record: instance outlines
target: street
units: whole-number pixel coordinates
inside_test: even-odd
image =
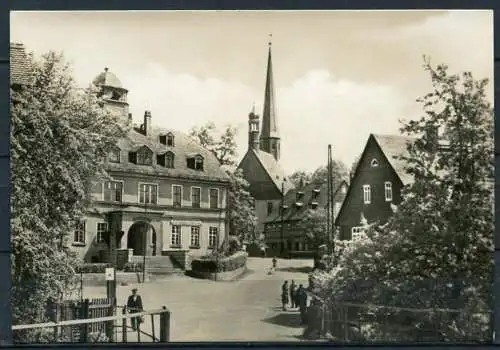
[[[171,310],[171,341],[298,341],[303,329],[300,323],[298,311],[282,311],[280,298],[281,286],[284,280],[294,280],[298,284],[307,285],[309,267],[313,265],[311,260],[279,260],[276,273],[268,276],[267,272],[272,263],[270,258],[248,258],[249,273],[241,279],[233,282],[218,282],[195,279],[184,276],[169,276],[162,280],[144,284],[119,286],[117,291],[118,303],[124,305],[132,287],[136,287],[143,300],[145,309],[157,309],[165,306]],[[84,298],[105,297],[105,287],[89,287],[84,289]],[[144,326],[147,333],[151,326],[151,322],[147,316]],[[129,331],[128,340],[133,341],[137,339],[137,334]],[[157,337],[159,333],[159,322],[156,318],[155,327]],[[142,341],[150,341],[147,337],[143,337]]]

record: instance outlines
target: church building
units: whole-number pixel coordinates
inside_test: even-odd
[[[262,118],[262,122],[260,126],[260,118],[253,109],[248,117],[248,149],[237,168],[242,170],[244,176],[250,185],[249,191],[255,200],[255,208],[258,219],[257,231],[262,233],[266,220],[279,212],[282,198],[289,190],[294,188],[293,184],[287,177],[280,164],[281,140],[276,112],[276,108],[272,61],[272,46],[269,42],[267,70]]]

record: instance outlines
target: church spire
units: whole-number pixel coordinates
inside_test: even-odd
[[[271,39],[272,35],[270,33],[270,39],[269,43],[268,56],[267,69],[265,89],[264,104],[262,118],[262,125],[261,142],[260,146],[263,151],[270,153],[274,156],[277,161],[280,157],[280,140],[279,131],[276,113],[275,98],[274,84],[272,64],[272,46]]]

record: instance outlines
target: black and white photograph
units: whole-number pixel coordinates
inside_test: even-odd
[[[80,343],[260,342],[330,342],[334,344],[410,343],[488,343],[493,341],[494,223],[493,11],[475,10],[243,11],[11,11],[10,16],[11,213],[12,336],[15,344]]]

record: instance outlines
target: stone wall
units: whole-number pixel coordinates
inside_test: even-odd
[[[247,270],[247,266],[244,266],[240,268],[232,271],[214,273],[206,272],[199,272],[191,271],[190,274],[194,277],[213,280],[214,281],[230,281],[235,279],[239,277],[244,274]]]
[[[83,286],[106,286],[105,273],[88,273],[83,275],[77,274],[77,283],[79,284],[83,276]],[[133,272],[124,272],[116,271],[116,279],[117,285],[124,283],[129,284],[133,284],[138,283],[142,281],[142,274]]]

